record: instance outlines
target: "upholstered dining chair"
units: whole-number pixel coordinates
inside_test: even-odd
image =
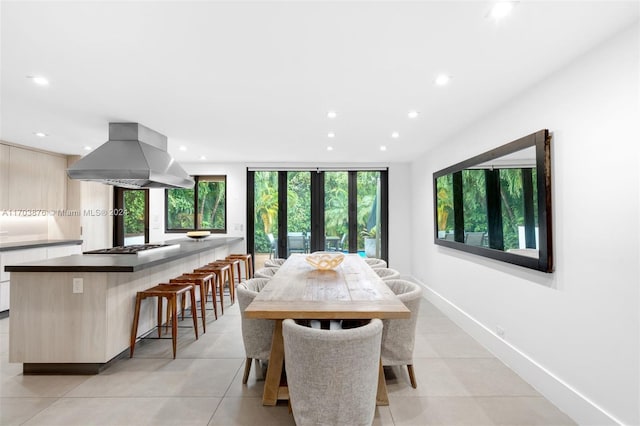
[[[371,425],[374,418],[376,403],[382,323],[378,318],[363,326],[346,330],[324,330],[311,328],[296,324],[293,320],[287,319],[282,322],[287,379],[291,406],[296,425]]]
[[[382,338],[381,357],[382,364],[387,366],[398,365],[406,365],[412,387],[416,389],[417,385],[413,368],[413,353],[415,341],[415,331],[422,293],[421,287],[417,284],[404,280],[388,280],[384,282],[397,296],[411,312],[411,317],[408,319],[403,319],[383,320],[384,329]]]
[[[279,269],[280,268],[272,267],[264,267],[254,272],[254,278],[265,278],[269,279],[272,278]]]
[[[273,267],[278,268],[284,264],[286,260],[287,259],[278,258],[274,258],[276,259],[269,259],[265,260],[264,267]]]
[[[252,361],[256,359],[256,369],[260,360],[268,360],[271,349],[271,345],[274,326],[274,320],[256,319],[250,319],[245,317],[245,310],[248,306],[269,281],[268,279],[260,278],[254,278],[241,282],[236,288],[241,316],[241,325],[243,341],[246,355],[245,368],[242,383],[246,385],[251,368]]]
[[[376,268],[374,270],[378,276],[384,280],[399,279],[400,277],[400,272],[394,269],[388,268]]]
[[[364,260],[370,267],[374,269],[381,268],[387,268],[387,263],[383,259],[375,258],[365,258]]]

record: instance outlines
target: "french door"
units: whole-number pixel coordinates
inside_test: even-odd
[[[388,197],[387,170],[249,170],[247,176],[248,247],[256,257],[256,265],[261,267],[261,259],[273,257],[285,258],[294,253],[305,253],[324,250],[357,253],[364,257],[375,257],[387,259]]]

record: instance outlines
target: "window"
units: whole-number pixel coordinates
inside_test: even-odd
[[[226,176],[195,176],[195,185],[193,189],[165,189],[165,232],[184,232],[194,230],[207,230],[213,233],[226,233]]]

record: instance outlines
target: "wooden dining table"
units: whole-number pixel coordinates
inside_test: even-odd
[[[343,262],[333,270],[318,270],[305,261],[305,254],[292,254],[269,282],[258,294],[245,311],[246,318],[275,320],[272,344],[263,394],[263,405],[275,405],[279,399],[288,399],[288,387],[281,380],[284,363],[284,348],[282,328],[282,320],[289,318],[297,320],[388,319],[405,319],[410,317],[411,313],[382,280],[357,254],[346,254]],[[377,405],[388,405],[388,396],[382,366],[380,362],[377,395]]]

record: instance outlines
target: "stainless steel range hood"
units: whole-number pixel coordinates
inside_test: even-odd
[[[167,152],[167,137],[138,123],[109,123],[109,140],[92,152],[79,160],[67,169],[68,178],[90,181],[96,181],[111,185],[134,189],[143,188],[192,188],[195,182]]]

